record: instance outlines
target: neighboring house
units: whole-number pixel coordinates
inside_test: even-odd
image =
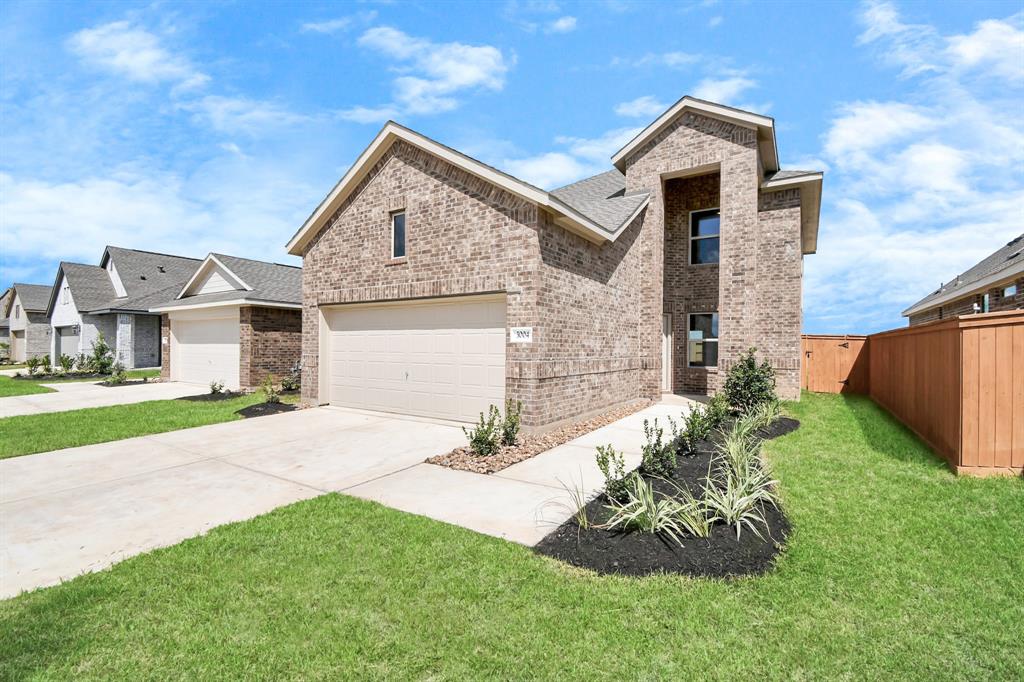
[[[198,383],[221,382],[230,390],[256,388],[269,373],[277,380],[290,372],[300,359],[302,331],[302,268],[210,253],[188,280],[173,296],[153,307],[150,311],[162,314],[163,377],[170,380]]]
[[[1019,309],[1024,309],[1024,235],[1023,233],[980,262],[948,282],[941,284],[938,289],[903,311],[902,315],[909,318],[909,326],[963,315]]]
[[[51,286],[15,283],[11,288],[13,293],[8,300],[4,311],[8,318],[11,348],[11,359],[15,362],[23,362],[31,357],[41,357],[49,354],[50,340],[50,327],[46,312],[47,305],[51,292]]]
[[[816,249],[822,173],[780,170],[773,119],[685,96],[614,155],[611,170],[549,193],[389,121],[288,243],[289,252],[303,257],[303,400],[465,421],[508,398],[522,402],[523,425],[532,431],[664,392],[705,393],[717,390],[743,350],[756,346],[775,369],[782,397],[799,398],[802,258]]]
[[[98,265],[61,262],[46,308],[52,333],[47,349],[55,364],[60,355],[88,354],[101,333],[114,352],[116,360],[128,368],[156,367],[161,365],[160,316],[149,312],[150,307],[175,295],[194,272],[201,260],[152,252],[106,246]]]
[[[0,360],[4,360],[10,357],[10,343],[9,320],[6,313],[7,305],[13,296],[13,290],[9,287],[0,297]]]

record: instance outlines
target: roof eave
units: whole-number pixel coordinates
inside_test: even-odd
[[[1024,261],[1019,261],[960,288],[952,290],[933,299],[928,296],[904,310],[900,315],[905,317],[934,308],[945,303],[959,299],[977,292],[982,289],[986,289],[1004,280],[1016,277],[1024,272]]]
[[[761,183],[761,190],[774,191],[795,188],[800,188],[801,210],[801,253],[807,255],[816,253],[817,241],[819,228],[823,175],[822,171],[776,180],[768,180]]]
[[[303,304],[286,301],[278,301],[270,299],[244,298],[245,297],[220,301],[212,301],[193,303],[184,302],[150,308],[148,312],[153,313],[161,313],[185,310],[218,308],[225,307],[233,307],[251,305],[262,307],[269,307],[301,310]]]

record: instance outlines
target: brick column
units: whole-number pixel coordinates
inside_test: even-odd
[[[170,376],[171,363],[170,328],[169,315],[165,313],[160,316],[160,347],[161,369],[160,376],[163,381],[170,381]]]

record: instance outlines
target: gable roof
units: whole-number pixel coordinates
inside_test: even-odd
[[[774,118],[692,97],[688,95],[680,99],[612,156],[612,162],[620,171],[624,171],[626,166],[625,161],[630,155],[663,130],[685,112],[692,111],[709,117],[727,121],[738,125],[756,130],[762,160],[766,173],[780,170],[775,134]]]
[[[551,191],[552,195],[612,232],[617,232],[621,226],[628,225],[632,220],[647,203],[649,196],[648,192],[625,194],[626,181],[624,175],[616,169],[610,170]]]
[[[11,288],[7,288],[0,296],[0,328],[9,328],[9,319],[7,315],[7,304],[13,297],[13,292]]]
[[[287,244],[288,253],[301,256],[301,250],[320,230],[373,166],[398,139],[403,141],[553,213],[558,224],[595,243],[612,242],[626,225],[604,225],[581,213],[577,208],[554,195],[494,168],[392,121],[388,121],[370,144],[331,191],[320,203]]]
[[[967,295],[990,286],[1008,278],[1024,273],[1024,234],[1021,234],[981,261],[903,311],[901,315],[906,317]]]
[[[108,307],[116,297],[115,291],[108,274],[105,269],[98,266],[67,262],[61,262],[58,271],[47,312],[52,313],[59,287],[62,273],[66,279],[76,307],[79,312],[87,312]]]
[[[220,305],[256,304],[280,307],[301,308],[302,298],[302,269],[298,267],[243,258],[211,252],[194,272],[191,278],[177,291],[151,306],[151,312],[155,312],[198,307],[212,307]],[[189,294],[193,284],[197,283],[203,275],[216,266],[223,268],[242,288],[230,291],[201,294]]]
[[[46,312],[52,287],[45,285],[14,283],[11,288],[16,292],[11,297],[6,306],[8,315],[13,303],[14,299],[18,298],[23,309],[27,312]]]

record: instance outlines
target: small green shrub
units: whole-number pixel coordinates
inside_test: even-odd
[[[115,360],[113,351],[105,340],[101,332],[92,345],[92,351],[87,361],[87,370],[101,374],[110,374],[112,370]]]
[[[766,359],[758,365],[755,355],[756,349],[752,348],[742,355],[738,363],[730,369],[724,387],[724,392],[731,406],[744,413],[765,402],[778,399],[775,392],[775,373]]]
[[[282,378],[281,383],[282,390],[289,391],[294,391],[299,389],[301,385],[301,362],[296,362],[292,367],[288,375]]]
[[[26,359],[26,365],[28,372],[29,376],[34,376],[39,368],[42,362],[42,358],[37,356],[33,356]]]
[[[483,456],[489,456],[497,452],[500,446],[501,438],[500,414],[496,406],[490,405],[487,417],[481,411],[478,425],[468,430],[463,426],[463,430],[469,440],[469,445],[476,454]]]
[[[604,494],[609,501],[625,499],[627,484],[632,474],[627,474],[625,467],[625,462],[623,454],[616,451],[611,444],[597,447],[596,462],[605,480]]]
[[[705,406],[697,404],[693,406],[684,419],[684,424],[683,439],[688,450],[693,451],[699,441],[705,440],[710,436],[713,426],[708,410]]]
[[[645,474],[657,476],[668,476],[674,471],[676,464],[676,447],[674,442],[665,443],[663,430],[655,419],[652,426],[645,418],[644,423],[644,431],[646,442],[643,447],[641,469]]]
[[[609,529],[617,529],[636,532],[658,533],[670,538],[682,546],[682,537],[687,531],[685,525],[680,522],[681,504],[671,497],[665,496],[658,497],[655,492],[651,483],[638,476],[631,476],[628,480],[623,501],[613,501],[606,507],[613,513],[605,525]]]
[[[126,383],[127,379],[127,374],[126,369],[121,362],[117,362],[113,365],[112,370],[107,382],[111,384],[118,385]]]
[[[731,415],[731,411],[728,399],[723,392],[719,392],[711,397],[706,407],[708,419],[710,420],[713,430],[723,426]]]
[[[782,408],[781,403],[777,400],[771,400],[762,403],[751,410],[747,415],[752,422],[756,430],[764,429],[769,427],[782,417]]]
[[[264,403],[275,404],[280,402],[280,395],[275,385],[273,375],[268,373],[261,385],[261,390],[264,395]]]
[[[89,370],[90,356],[83,353],[78,353],[74,359],[74,364],[76,371],[85,372]]]
[[[738,539],[744,526],[762,538],[758,525],[767,526],[763,513],[765,505],[778,506],[778,499],[775,490],[777,484],[761,454],[761,441],[755,436],[756,422],[753,418],[740,418],[726,435],[713,462],[714,472],[708,478],[704,491],[704,502],[712,521],[721,521],[735,527]]]
[[[224,389],[224,383],[216,380],[210,382],[209,387],[209,391],[211,395],[217,395],[223,393]]]
[[[73,357],[69,355],[65,354],[61,354],[58,359],[59,364],[61,369],[64,373],[68,373],[72,371],[75,361]]]
[[[522,403],[519,401],[514,401],[510,399],[506,399],[505,406],[505,413],[502,423],[502,436],[501,441],[503,445],[511,446],[516,444],[521,424],[521,411]]]

